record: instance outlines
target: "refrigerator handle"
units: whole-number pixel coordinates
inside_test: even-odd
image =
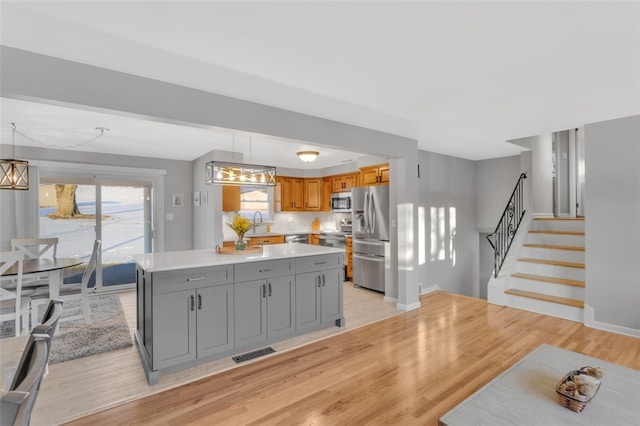
[[[364,203],[364,209],[363,213],[364,217],[364,232],[369,233],[369,219],[368,215],[369,197],[369,192],[367,191],[365,192]]]
[[[370,196],[369,206],[370,212],[369,211],[370,223],[370,232],[373,233],[375,232],[376,213],[375,212],[375,204],[373,192],[372,192]]]

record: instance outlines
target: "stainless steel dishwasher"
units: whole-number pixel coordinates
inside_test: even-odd
[[[303,243],[308,244],[309,242],[309,234],[307,233],[301,234],[303,233],[299,234],[295,234],[285,235],[285,243]]]

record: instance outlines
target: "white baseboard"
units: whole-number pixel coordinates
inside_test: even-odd
[[[393,303],[397,303],[398,299],[396,298],[386,296],[385,295],[383,300],[386,302]]]
[[[399,303],[396,304],[397,309],[406,312],[413,310],[418,309],[421,307],[421,303],[419,301],[408,305]]]
[[[550,213],[532,213],[532,216],[535,217],[553,217],[554,215],[554,213],[552,212]]]
[[[640,338],[640,330],[622,326],[601,322],[595,320],[595,312],[593,308],[586,304],[584,306],[584,325],[588,327],[602,330],[633,337]]]
[[[421,291],[420,295],[424,295],[432,293],[437,291],[441,291],[442,289],[437,285],[432,285],[434,286],[426,287],[422,287],[422,291]]]

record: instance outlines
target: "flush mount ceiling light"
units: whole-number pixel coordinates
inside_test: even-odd
[[[29,178],[28,169],[29,165],[27,161],[12,158],[10,159],[0,159],[0,189],[21,190],[29,190]],[[12,153],[11,157],[14,157],[15,136],[16,128],[15,123],[11,123],[12,131]]]
[[[303,161],[308,163],[314,161],[320,153],[316,151],[301,151],[296,153],[299,159]]]

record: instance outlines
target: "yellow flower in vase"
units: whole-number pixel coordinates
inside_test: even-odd
[[[238,238],[236,242],[236,250],[244,250],[245,246],[243,239],[246,232],[251,229],[252,225],[249,219],[245,217],[239,215],[235,215],[231,223],[226,223],[230,228],[234,230]]]

